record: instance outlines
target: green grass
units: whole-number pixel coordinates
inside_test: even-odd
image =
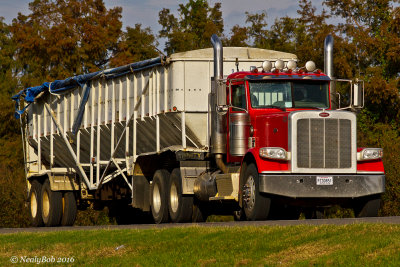
[[[400,226],[384,224],[355,224],[340,226],[329,225],[319,226],[311,226],[303,225],[299,226],[234,227],[230,228],[220,227],[213,228],[196,226],[185,228],[134,230],[102,230],[6,234],[0,236],[0,266],[15,266],[10,261],[11,256],[24,257],[48,257],[63,258],[74,257],[74,263],[68,265],[84,266],[239,266],[243,265],[254,266],[264,265],[269,266],[308,266],[312,265],[321,266],[329,265],[336,266],[398,266],[400,262]],[[121,249],[115,249],[123,244]]]

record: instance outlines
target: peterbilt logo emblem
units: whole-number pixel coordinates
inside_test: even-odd
[[[321,112],[323,113],[319,113],[320,118],[321,117],[325,117],[323,118],[328,117],[330,116],[330,114],[326,112]]]

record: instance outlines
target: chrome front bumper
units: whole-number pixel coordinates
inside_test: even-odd
[[[385,175],[328,175],[324,174],[318,175],[275,175],[259,174],[260,184],[260,192],[276,195],[294,198],[354,198],[383,193],[385,190]],[[317,176],[329,176],[333,177],[333,185],[317,185]]]

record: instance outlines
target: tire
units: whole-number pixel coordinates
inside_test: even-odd
[[[164,223],[168,222],[169,217],[168,214],[168,193],[167,189],[170,175],[168,171],[164,170],[157,170],[154,175],[153,178],[151,194],[151,208],[153,219],[156,224]]]
[[[30,211],[31,225],[34,227],[40,227],[44,225],[43,221],[42,216],[41,194],[42,186],[36,179],[31,182],[31,186],[29,194],[29,205]]]
[[[209,215],[209,213],[207,207],[201,203],[194,203],[194,204],[192,207],[192,222],[196,222],[197,223],[202,222],[206,222]]]
[[[183,196],[182,191],[182,182],[180,170],[179,168],[175,168],[172,173],[169,180],[168,193],[168,204],[169,214],[172,222],[176,223],[187,222],[192,219],[193,207],[193,196]]]
[[[57,191],[52,191],[50,187],[50,183],[48,179],[44,183],[42,187],[41,194],[42,214],[42,218],[45,226],[49,227],[56,226],[60,225],[61,221],[62,213],[62,193]]]
[[[77,205],[74,193],[71,191],[67,192],[64,192],[62,199],[62,213],[61,226],[72,226],[74,223],[76,218],[77,212]]]
[[[306,219],[323,219],[325,218],[324,211],[323,209],[307,209],[304,211],[304,215]]]
[[[378,212],[381,206],[381,200],[380,196],[373,196],[375,197],[364,198],[357,200],[355,205],[353,209],[354,209],[354,213],[355,217],[359,218],[360,217],[376,217],[378,216]]]
[[[258,220],[262,220],[267,219],[269,212],[271,204],[271,199],[263,195],[259,191],[259,178],[258,171],[255,164],[251,163],[247,168],[245,172],[244,179],[244,188],[243,190],[244,194],[243,203],[243,207],[247,220],[253,221]]]

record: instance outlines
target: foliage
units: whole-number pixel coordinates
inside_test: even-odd
[[[206,48],[211,46],[210,41],[212,34],[222,35],[223,31],[223,23],[220,3],[215,3],[214,7],[210,7],[207,0],[189,0],[186,5],[182,4],[179,5],[179,19],[172,14],[169,9],[162,9],[159,13],[159,23],[162,27],[159,33],[159,37],[167,38],[165,51],[169,54],[196,49]]]
[[[361,147],[371,146],[369,147],[379,147],[383,148],[384,154],[383,160],[386,174],[386,192],[383,197],[383,206],[381,211],[381,215],[388,216],[400,215],[400,167],[400,159],[399,155],[400,149],[400,130],[399,125],[390,125],[377,121],[377,114],[364,109],[358,117],[358,145]]]
[[[358,71],[367,82],[366,87],[366,94],[368,102],[368,109],[379,116],[380,121],[390,123],[393,121],[400,122],[400,97],[399,92],[400,80],[400,8],[398,5],[394,8],[394,1],[386,0],[381,0],[377,1],[367,0],[361,2],[348,0],[343,1],[329,0],[325,3],[330,7],[333,14],[341,17],[346,20],[345,24],[341,25],[343,32],[347,35],[348,43],[352,46],[356,56],[359,67]]]
[[[15,61],[13,60],[13,56],[15,49],[15,44],[14,44],[10,30],[10,27],[3,22],[4,18],[0,17],[0,97],[4,97],[6,95],[10,95],[13,91],[17,84],[17,80],[13,71],[15,68]]]
[[[249,37],[248,33],[248,29],[245,27],[241,27],[238,25],[236,25],[232,27],[230,34],[230,38],[223,38],[223,45],[225,46],[238,47],[245,47],[249,46],[248,43]]]
[[[64,78],[75,75],[99,70],[107,66],[111,52],[116,49],[116,43],[120,36],[122,24],[120,20],[122,9],[118,7],[107,10],[102,0],[90,0],[86,1],[74,0],[35,0],[29,4],[30,14],[26,15],[19,13],[17,18],[13,20],[11,31],[17,47],[15,57],[19,64],[17,71],[20,76],[21,86],[26,87],[40,84],[45,81]]]
[[[136,62],[151,58],[158,56],[158,52],[156,51],[156,47],[158,44],[149,26],[143,29],[141,24],[136,24],[134,28],[128,27],[127,26],[126,31],[122,35],[122,40],[118,44],[115,54],[110,61],[110,65],[113,67],[125,65],[134,62]]]
[[[2,122],[0,125],[0,176],[0,227],[25,227],[29,225],[28,209],[24,208],[26,196],[26,186],[24,170],[21,137],[20,133],[19,122],[15,120],[13,114],[14,106],[10,99],[0,98],[0,121]]]

